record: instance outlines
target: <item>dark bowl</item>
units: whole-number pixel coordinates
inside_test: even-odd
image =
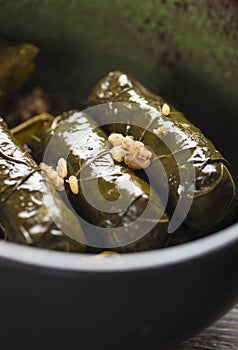
[[[61,253],[26,247],[6,242],[0,243],[1,306],[1,346],[3,350],[24,349],[94,349],[169,348],[179,341],[193,335],[224,314],[238,299],[237,265],[238,261],[238,223],[208,237],[180,246],[154,251],[130,254],[100,259],[80,254]],[[238,3],[233,0],[206,0],[199,2],[192,0],[156,0],[142,1],[103,0],[99,2],[54,0],[30,1],[21,0],[8,2],[0,0],[1,36],[14,41],[23,40],[35,43],[42,48],[38,61],[38,72],[30,83],[44,87],[54,100],[64,99],[66,105],[75,108],[82,103],[97,80],[110,70],[121,69],[131,74],[172,102],[209,135],[231,162],[235,176],[238,172],[238,154],[236,150],[238,101]]]

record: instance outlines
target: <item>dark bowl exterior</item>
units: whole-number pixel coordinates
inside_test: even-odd
[[[0,261],[1,287],[1,345],[3,349],[10,350],[17,348],[32,349],[98,349],[137,349],[169,349],[177,342],[195,334],[225,313],[237,301],[238,293],[237,266],[238,262],[238,235],[232,233],[232,229],[227,229],[227,239],[223,240],[223,234],[215,234],[220,239],[208,238],[176,248],[172,248],[162,251],[134,254],[130,254],[124,257],[122,262],[114,258],[107,258],[103,268],[96,261],[83,263],[85,269],[76,264],[57,269],[51,263],[48,267],[35,264],[31,265],[24,263],[24,255],[18,254],[18,261],[8,260],[2,257]],[[41,250],[35,249],[36,256]],[[65,254],[59,253],[62,259]],[[155,257],[161,255],[162,260]],[[76,255],[69,254],[75,259]],[[22,247],[13,247],[18,250]],[[171,253],[171,261],[168,260]]]

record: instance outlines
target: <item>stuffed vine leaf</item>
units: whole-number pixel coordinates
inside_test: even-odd
[[[0,105],[6,102],[17,89],[22,85],[32,72],[34,69],[34,65],[33,61],[39,50],[35,45],[25,43],[13,46],[4,43],[0,43]]]
[[[2,118],[0,120],[0,182],[1,186],[0,193],[0,218],[4,239],[18,243],[49,249],[80,252],[85,251],[86,246],[80,242],[83,240],[84,234],[77,220],[73,214],[65,205],[56,192],[53,185],[45,178],[32,158],[20,145],[11,134]],[[49,213],[48,207],[45,201],[46,197],[48,202],[54,208],[54,212]],[[55,221],[62,223],[56,226]]]
[[[186,119],[184,115],[171,106],[171,110],[168,116],[162,115],[164,100],[150,91],[128,75],[119,71],[110,73],[98,83],[89,98],[89,105],[95,105],[110,102],[123,102],[127,115],[126,120],[121,113],[110,114],[110,125],[106,125],[107,131],[132,135],[135,139],[143,141],[146,145],[150,146],[156,156],[151,166],[147,169],[158,186],[159,191],[163,193],[167,180],[169,185],[168,213],[172,216],[181,197],[191,198],[192,204],[185,220],[187,227],[198,235],[209,233],[221,228],[232,220],[237,204],[236,188],[230,172],[229,164],[211,142],[203,134],[199,129]],[[192,166],[194,171],[194,181],[187,182],[181,189],[181,171],[187,172]],[[138,105],[138,113],[129,113],[132,105]],[[105,124],[105,120],[100,120],[101,114],[94,115],[98,122]],[[166,173],[166,179],[160,174],[161,164]]]
[[[50,126],[46,122],[45,127],[35,128],[33,134],[29,133],[29,137],[21,137],[24,127],[15,135],[23,140],[32,153],[33,157],[36,155],[38,161],[43,159],[43,154],[39,154],[38,144],[35,140],[39,139],[46,150],[43,161],[55,168],[58,159],[62,157],[67,158],[68,176],[77,176],[79,185],[79,194],[73,194],[68,187],[67,191],[69,200],[79,215],[92,224],[93,228],[83,226],[87,235],[98,235],[98,246],[113,246],[113,250],[124,252],[145,250],[164,246],[168,237],[168,219],[158,195],[154,193],[146,182],[142,180],[131,171],[122,165],[116,164],[112,158],[106,135],[90,117],[87,113],[76,111],[72,111],[64,113],[53,120]],[[138,236],[138,232],[147,227],[148,222],[152,222],[152,227],[146,235]],[[105,237],[100,236],[98,228],[110,228],[110,234]],[[115,232],[118,227],[123,229],[122,234],[125,239]],[[28,123],[28,130],[32,129]],[[124,244],[127,239],[129,244]]]

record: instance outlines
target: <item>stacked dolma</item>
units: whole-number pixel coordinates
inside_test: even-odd
[[[70,203],[82,218],[91,224],[82,224],[89,240],[94,241],[93,246],[109,248],[121,252],[145,250],[164,246],[168,237],[168,219],[158,195],[151,189],[147,183],[138,177],[131,171],[122,165],[116,164],[112,158],[106,135],[86,112],[72,111],[64,113],[53,120],[47,119],[43,125],[41,120],[35,120],[36,125],[41,123],[41,127],[35,127],[29,122],[25,124],[25,128],[19,127],[15,129],[16,136],[24,142],[38,161],[42,160],[47,164],[55,167],[59,158],[67,158],[68,176],[77,176],[79,185],[79,194],[73,194],[68,186],[67,192]],[[108,228],[108,233],[100,234],[102,228]]]
[[[12,135],[2,118],[0,118],[0,219],[4,237],[6,240],[38,247],[57,250],[81,252],[85,251],[87,245],[80,243],[84,241],[84,234],[78,221],[70,210],[66,206],[56,192],[54,187],[39,169],[38,165],[34,161],[29,154],[17,141]],[[54,209],[49,213],[49,206]]]
[[[89,98],[89,104],[93,106],[110,102],[121,103],[122,107],[118,106],[116,113],[108,113],[110,119],[105,127],[108,132],[119,132],[125,135],[131,135],[137,140],[143,141],[145,145],[149,146],[155,155],[152,165],[147,169],[147,173],[152,177],[157,190],[162,194],[165,190],[168,181],[169,187],[169,195],[167,208],[172,220],[176,213],[175,227],[176,221],[180,223],[180,215],[183,216],[183,205],[176,211],[179,202],[183,203],[190,202],[191,206],[185,218],[185,223],[188,228],[199,236],[218,230],[232,221],[237,209],[237,196],[236,187],[230,171],[230,165],[215,147],[210,140],[181,113],[170,105],[170,113],[166,116],[162,114],[165,101],[153,93],[127,74],[119,71],[110,73],[98,83]],[[105,114],[91,112],[99,123],[105,124]],[[162,176],[162,167],[166,173],[166,177]],[[181,175],[185,175],[185,181],[181,182]],[[138,106],[135,114],[133,106]],[[186,176],[190,173],[194,172],[194,176]]]
[[[17,90],[25,81],[33,71],[35,66],[33,61],[39,50],[36,46],[26,43],[15,45],[10,45],[2,42],[0,45],[0,106],[2,106]]]

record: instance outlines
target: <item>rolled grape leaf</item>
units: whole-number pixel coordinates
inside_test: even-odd
[[[84,234],[78,221],[71,211],[67,208],[57,193],[52,183],[47,180],[27,151],[24,150],[11,134],[2,118],[0,118],[0,182],[1,186],[0,195],[0,218],[4,239],[14,242],[32,246],[56,250],[82,252],[86,250],[86,245],[81,243],[84,239]],[[46,203],[46,199],[54,210],[50,214]],[[54,222],[60,217],[61,227]]]
[[[169,196],[167,209],[172,220],[178,205],[183,200],[191,201],[191,206],[184,221],[187,227],[199,236],[220,229],[232,221],[237,208],[237,194],[235,185],[230,172],[230,165],[215,147],[210,140],[205,137],[201,131],[185,118],[185,116],[170,105],[170,113],[166,116],[162,114],[165,101],[153,93],[127,74],[119,71],[110,73],[97,84],[89,98],[89,104],[93,106],[99,104],[110,102],[118,103],[123,102],[124,113],[111,113],[106,128],[108,132],[120,132],[126,135],[132,135],[136,139],[142,141],[153,150],[155,157],[147,171],[154,180],[158,192],[163,193],[167,181],[169,185]],[[101,119],[102,114],[98,113],[94,115],[98,122],[105,124],[105,118]],[[137,113],[130,113],[132,104],[138,107]],[[182,206],[180,212],[176,212],[178,223],[179,219],[178,213],[185,216]],[[161,174],[161,167],[166,171],[166,179]],[[189,179],[181,183],[182,174]],[[188,173],[193,171],[194,175],[189,178]]]
[[[33,71],[35,67],[33,61],[39,50],[36,46],[26,43],[13,46],[2,43],[0,45],[0,105],[3,105],[15,92],[25,81]]]
[[[45,149],[49,140],[47,133],[50,129],[54,118],[53,116],[47,113],[43,113],[34,117],[33,117],[11,129],[11,132],[21,145],[23,145],[25,148],[32,156],[38,165],[41,161],[42,162]]]
[[[21,137],[24,128],[18,129],[16,136],[25,143],[32,153],[39,161],[39,154],[36,140],[41,139],[41,146],[44,145],[46,150],[45,155],[41,154],[40,158],[47,164],[56,167],[58,159],[62,157],[67,159],[68,171],[68,176],[77,176],[79,185],[79,193],[74,195],[68,186],[67,192],[70,202],[81,217],[94,226],[83,228],[94,242],[93,246],[111,248],[119,252],[125,252],[146,250],[165,246],[168,236],[168,219],[158,195],[150,189],[149,185],[124,166],[115,163],[111,155],[106,135],[91,118],[87,113],[76,111],[69,111],[55,118],[50,126],[46,123],[44,128],[34,128],[34,134],[29,133],[29,138]],[[101,227],[109,229],[109,233],[104,235],[99,233]],[[36,119],[34,123],[40,123]]]

